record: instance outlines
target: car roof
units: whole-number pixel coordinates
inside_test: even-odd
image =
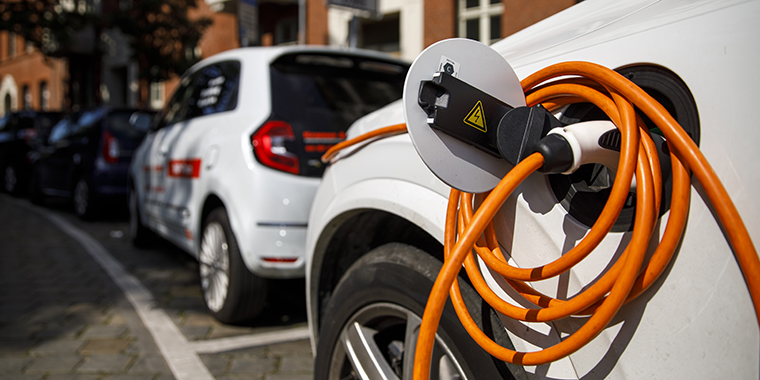
[[[337,54],[356,57],[363,57],[393,62],[401,64],[408,65],[409,63],[384,53],[370,50],[358,49],[342,49],[324,46],[314,45],[291,45],[287,46],[267,47],[248,47],[233,49],[216,54],[201,61],[192,66],[185,74],[193,72],[199,68],[210,63],[236,59],[236,60],[265,62],[270,63],[284,55],[301,52],[304,53],[322,53]]]

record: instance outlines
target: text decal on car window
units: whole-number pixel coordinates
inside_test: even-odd
[[[200,158],[191,158],[193,159],[173,160],[169,160],[168,171],[168,177],[185,178],[197,178],[200,176],[201,160]]]
[[[344,131],[336,132],[322,132],[304,131],[302,134],[303,140],[305,144],[305,152],[316,152],[321,153],[326,151],[335,144],[345,140],[346,136]]]

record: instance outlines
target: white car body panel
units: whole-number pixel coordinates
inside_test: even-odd
[[[760,129],[754,127],[754,88],[760,88],[760,80],[752,68],[760,58],[759,1],[640,1],[610,4],[589,0],[492,45],[513,66],[520,79],[553,63],[577,60],[594,62],[612,68],[649,64],[664,67],[677,74],[687,84],[696,101],[701,125],[701,148],[737,206],[754,241],[760,243],[760,204],[753,195],[760,186],[760,171],[756,170]],[[601,335],[566,360],[539,367],[525,367],[533,378],[597,379],[686,378],[760,378],[760,330],[743,276],[700,186],[695,180],[685,235],[673,263],[648,291],[624,308]],[[313,284],[320,259],[320,237],[335,216],[350,213],[360,206],[375,208],[398,215],[420,226],[442,242],[443,214],[448,190],[432,175],[420,175],[422,162],[409,159],[404,167],[396,163],[397,158],[406,156],[413,147],[407,136],[398,136],[369,145],[329,168],[324,178],[331,185],[320,187],[315,201],[307,237],[307,284]],[[589,230],[566,214],[552,193],[546,176],[534,174],[508,199],[496,220],[500,243],[511,253],[519,267],[532,267],[550,262],[571,249]],[[533,284],[540,291],[567,297],[580,291],[602,271],[627,242],[631,234],[613,233],[569,275]],[[559,342],[560,332],[574,331],[585,319],[567,318],[551,325],[531,324],[532,332],[528,332],[522,323],[502,318],[518,350],[529,351]],[[355,135],[370,129],[398,123],[398,109],[368,115],[348,131]],[[308,292],[308,308],[313,348],[317,341],[316,294],[314,289]],[[417,200],[413,208],[388,203],[388,195],[403,187],[407,199],[437,198],[426,202]],[[390,174],[383,171],[386,165],[398,170]],[[492,277],[492,289],[502,289]],[[660,233],[664,229],[666,217],[661,218]],[[365,194],[356,191],[372,187]],[[400,145],[388,148],[391,141]]]
[[[321,179],[294,175],[269,168],[257,161],[252,151],[251,136],[271,115],[270,64],[285,53],[300,52],[315,52],[336,53],[335,49],[316,47],[293,46],[273,48],[249,48],[220,53],[195,65],[188,73],[212,63],[233,60],[241,62],[241,70],[237,106],[234,110],[193,118],[188,121],[166,126],[149,135],[136,152],[131,171],[138,193],[138,205],[143,224],[194,256],[198,254],[202,236],[202,209],[209,196],[216,196],[224,204],[244,262],[250,271],[265,278],[289,278],[302,277],[304,272],[304,244],[309,213],[314,194]],[[176,178],[166,175],[172,160],[200,160],[200,172],[198,178]],[[364,51],[343,53],[388,60],[386,55]],[[264,262],[263,257],[295,259],[294,262]],[[216,124],[209,129],[209,117]]]

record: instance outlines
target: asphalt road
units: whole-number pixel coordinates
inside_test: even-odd
[[[224,379],[301,380],[312,379],[313,360],[306,331],[304,284],[303,280],[274,282],[267,305],[261,317],[242,326],[218,324],[205,310],[199,285],[198,266],[193,258],[166,242],[159,242],[149,249],[136,249],[129,243],[127,213],[122,205],[109,205],[97,221],[85,222],[75,218],[67,202],[50,202],[44,207],[33,205],[27,200],[0,194],[0,379],[90,380],[165,379],[190,380]]]

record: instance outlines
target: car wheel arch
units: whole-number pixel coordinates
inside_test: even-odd
[[[198,222],[197,231],[202,231],[203,226],[210,213],[214,210],[218,208],[222,208],[228,210],[223,201],[215,194],[208,194],[205,199],[202,206],[200,216]],[[199,233],[196,239],[200,245],[200,239],[201,237]],[[231,224],[234,230],[234,226],[231,220]]]
[[[320,275],[310,277],[312,304],[316,312],[313,317],[318,332],[321,316],[333,291],[343,275],[355,262],[375,248],[392,242],[408,244],[421,250],[443,262],[443,246],[436,238],[413,222],[391,212],[375,209],[365,209],[346,212],[333,219],[323,233],[316,245],[312,273]],[[370,231],[370,233],[356,233],[357,230]]]

